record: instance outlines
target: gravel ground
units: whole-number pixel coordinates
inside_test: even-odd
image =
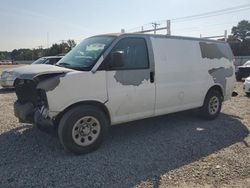
[[[10,90],[0,90],[0,187],[250,187],[250,138],[249,134],[250,124],[250,100],[242,91],[242,83],[236,83],[235,89],[239,95],[224,103],[221,115],[215,121],[205,121],[196,117],[189,111],[138,121],[117,126],[111,128],[109,136],[102,146],[96,151],[87,155],[75,156],[64,152],[57,138],[41,132],[30,125],[19,124],[13,113],[13,102],[16,98],[14,93]]]

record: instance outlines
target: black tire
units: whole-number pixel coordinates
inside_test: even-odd
[[[220,92],[216,90],[210,90],[207,94],[204,101],[203,105],[199,110],[201,117],[205,119],[212,120],[216,118],[220,113],[222,104],[222,98],[223,98]],[[219,102],[214,104],[213,103],[214,98],[217,101]]]
[[[102,111],[98,108],[94,106],[86,105],[80,105],[82,106],[77,106],[65,113],[60,121],[58,129],[58,133],[59,139],[61,143],[65,150],[71,152],[75,154],[82,154],[91,152],[98,148],[100,146],[108,131],[108,121],[103,111]],[[72,133],[73,135],[73,129],[76,124],[81,120],[82,122],[81,118],[85,118],[86,117],[91,117],[99,122],[98,127],[100,127],[100,129],[98,135],[92,143],[88,145],[84,146],[77,144],[76,138],[73,138]],[[89,134],[92,134],[92,129],[88,127],[89,131]],[[84,136],[82,136],[79,130],[80,138]],[[89,135],[84,135],[85,136],[83,140]],[[80,142],[85,143],[81,141],[78,142]]]

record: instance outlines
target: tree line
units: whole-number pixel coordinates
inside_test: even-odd
[[[232,35],[229,35],[227,41],[230,45],[235,56],[250,56],[250,22],[246,20],[242,20],[236,25],[238,26],[234,26],[231,31]]]
[[[76,46],[76,42],[73,40],[68,40],[65,42],[63,42],[59,44],[54,44],[49,48],[44,48],[46,49],[41,48],[31,49],[14,49],[14,50],[10,52],[4,51],[0,52],[0,60],[10,59],[13,61],[31,60],[35,60],[39,58],[44,56],[48,56],[63,55],[70,51],[72,48]]]
[[[63,42],[60,44],[53,44],[50,48],[44,49],[40,48],[34,49],[16,49],[11,52],[3,51],[5,52],[0,52],[0,60],[9,59],[14,60],[12,61],[21,60],[35,60],[43,56],[50,56],[62,54],[65,54],[71,50],[76,44],[74,40],[69,40],[65,42]],[[241,20],[237,25],[237,26],[232,27],[231,33],[228,37],[227,41],[231,47],[233,52],[235,56],[250,56],[250,22],[246,20]]]

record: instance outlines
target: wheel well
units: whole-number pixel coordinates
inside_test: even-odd
[[[216,85],[215,85],[213,86],[209,89],[207,93],[208,93],[213,90],[217,91],[221,94],[222,98],[222,101],[224,97],[222,88],[220,86]]]
[[[97,107],[104,112],[109,122],[110,125],[110,114],[107,108],[103,103],[96,101],[81,101],[83,102],[78,102],[71,105],[58,114],[55,119],[55,124],[58,126],[61,119],[66,112],[77,106],[82,105],[91,105]]]

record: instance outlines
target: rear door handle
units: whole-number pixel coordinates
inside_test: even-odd
[[[154,72],[152,70],[150,73],[150,82],[153,83],[154,83]]]

